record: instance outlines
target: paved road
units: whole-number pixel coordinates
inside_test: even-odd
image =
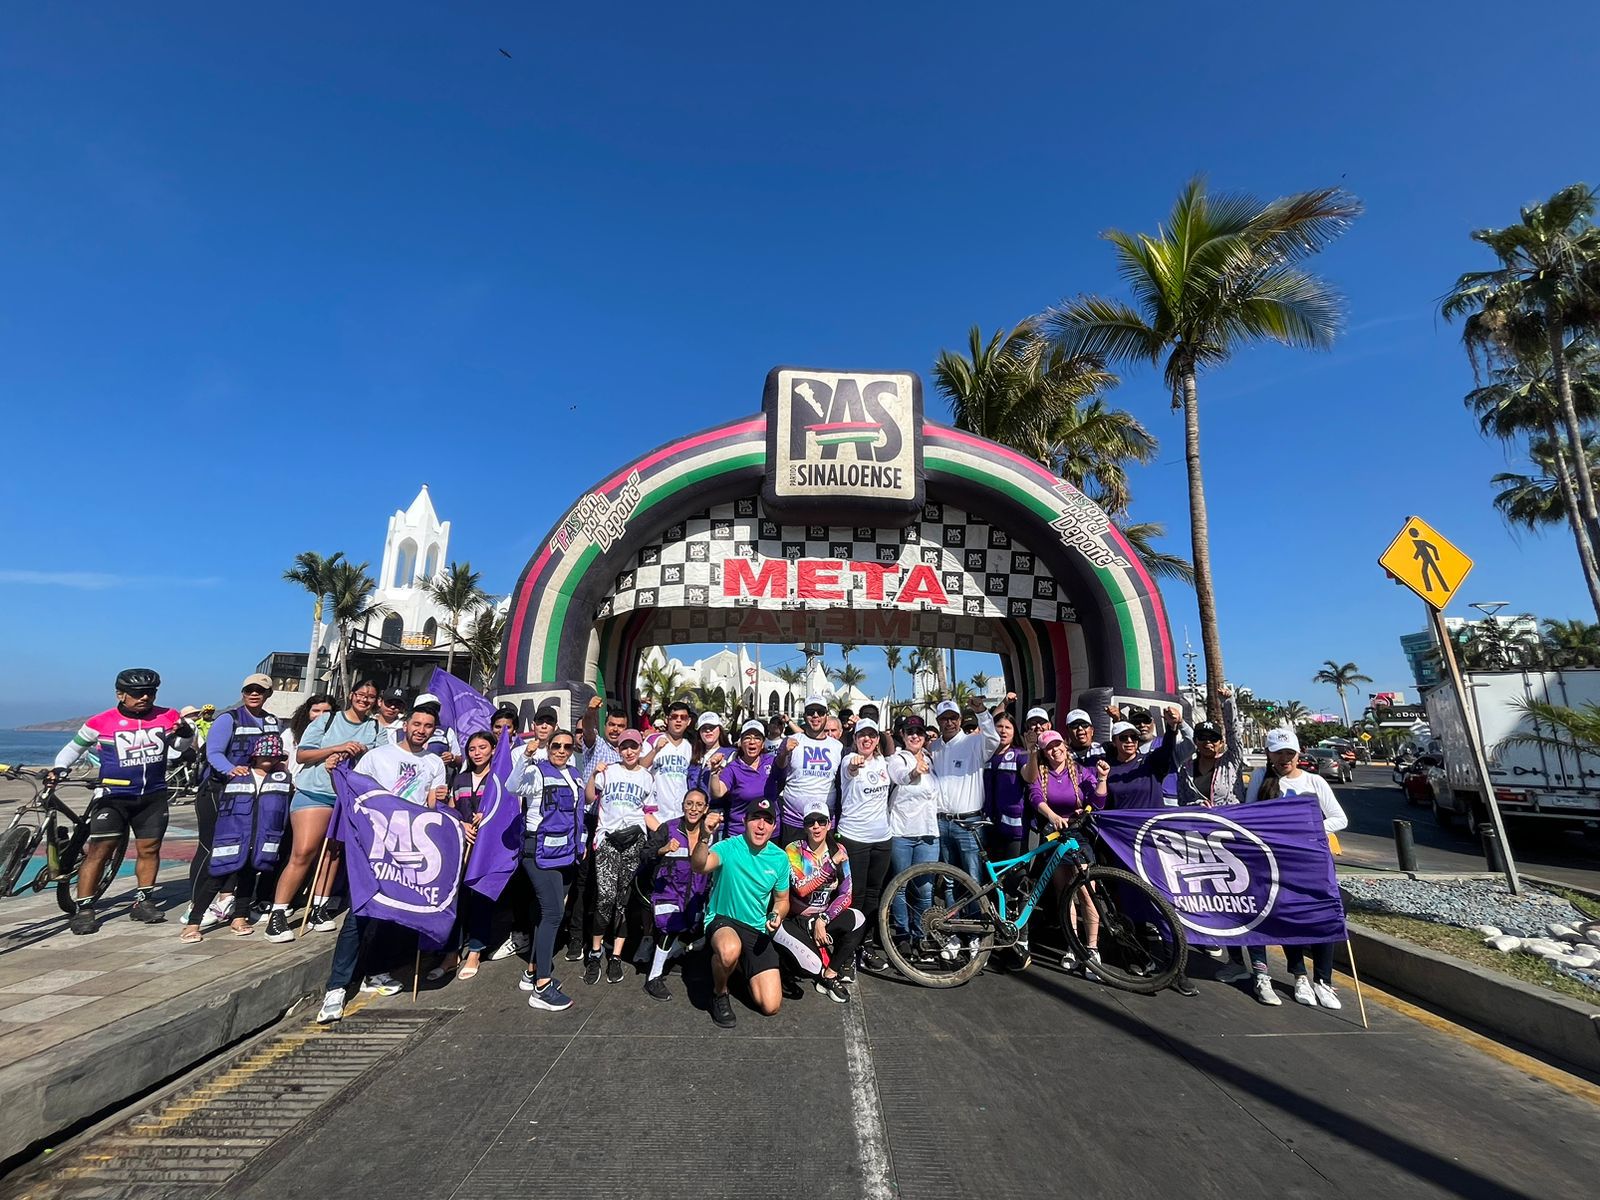
[[[644,996],[637,980],[575,988],[577,1005],[563,1015],[532,1012],[515,986],[517,964],[500,961],[472,981],[367,1004],[333,1031],[318,1031],[303,1014],[221,1078],[148,1107],[98,1142],[56,1153],[41,1174],[0,1185],[3,1196],[240,1197],[280,1200],[336,1196],[895,1197],[1182,1196],[1592,1198],[1600,1162],[1600,1087],[1509,1067],[1456,1038],[1370,1002],[1371,1031],[1362,1031],[1353,1003],[1343,1012],[1257,1005],[1242,989],[1204,981],[1200,998],[1129,996],[1040,965],[1020,975],[991,974],[943,993],[878,979],[863,981],[858,1003],[839,1007],[812,993],[766,1020],[741,1007],[737,1029],[718,1031],[703,1011],[705,980],[672,978],[675,1000],[663,1005]]]
[[[1464,831],[1440,829],[1428,809],[1408,806],[1386,767],[1356,767],[1355,783],[1336,786],[1336,792],[1350,819],[1351,831],[1339,834],[1344,851],[1340,864],[1395,868],[1397,864],[1393,838],[1393,818],[1411,820],[1420,870],[1456,873],[1486,870],[1480,845]],[[1531,823],[1512,826],[1510,837],[1519,865],[1527,871],[1562,882],[1600,890],[1600,837],[1578,831],[1556,829]]]

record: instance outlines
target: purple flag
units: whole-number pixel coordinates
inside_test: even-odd
[[[475,689],[441,668],[434,669],[427,691],[440,699],[440,728],[454,731],[463,748],[470,734],[490,731],[494,708],[493,704]]]
[[[460,821],[449,807],[427,808],[407,802],[386,791],[373,780],[343,765],[331,771],[337,799],[327,836],[343,843],[353,913],[408,926],[436,946],[446,942],[454,925],[465,842]]]
[[[1116,862],[1144,880],[1174,903],[1190,942],[1204,945],[1309,944],[1344,941],[1346,937],[1344,913],[1320,806],[1313,796],[1293,796],[1271,801],[1219,808],[1102,811],[1093,817],[1095,831]]]
[[[522,844],[522,798],[510,788],[509,782],[513,769],[512,752],[508,733],[502,733],[477,803],[479,822],[475,842],[468,856],[464,881],[467,887],[490,899],[498,899],[510,877],[519,867]]]

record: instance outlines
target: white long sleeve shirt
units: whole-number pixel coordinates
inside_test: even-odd
[[[1280,794],[1285,796],[1298,795],[1314,795],[1318,800],[1322,813],[1325,832],[1334,833],[1346,828],[1348,824],[1347,816],[1336,798],[1330,785],[1319,775],[1304,770],[1294,777],[1280,779]],[[1262,782],[1270,768],[1263,768],[1253,774],[1245,796],[1246,804],[1258,801]]]
[[[1000,739],[992,717],[986,710],[976,713],[978,729],[970,733],[960,733],[947,742],[942,739],[935,743],[930,753],[941,796],[939,811],[943,815],[966,816],[983,810],[985,802],[983,771],[989,759],[998,748]]]

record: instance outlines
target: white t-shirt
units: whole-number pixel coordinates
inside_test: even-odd
[[[798,744],[789,757],[787,771],[782,791],[785,812],[800,813],[815,811],[831,811],[833,794],[841,762],[845,755],[843,744],[837,739],[830,737],[815,739],[802,734],[794,737]]]
[[[881,842],[890,839],[888,803],[891,783],[887,762],[881,755],[872,757],[853,775],[848,768],[853,755],[847,756],[839,778],[841,796],[837,832],[839,836],[858,842]]]
[[[664,733],[656,740],[654,755],[649,768],[654,780],[655,792],[655,816],[662,822],[679,818],[683,813],[683,803],[688,785],[688,770],[691,762],[693,743],[686,737],[675,744]]]
[[[1348,824],[1347,817],[1326,780],[1313,772],[1302,771],[1297,777],[1279,779],[1280,794],[1285,796],[1300,795],[1314,795],[1318,800],[1322,811],[1325,832],[1333,833],[1345,829]],[[1258,802],[1262,784],[1270,768],[1264,768],[1253,773],[1245,798],[1246,803]]]
[[[963,816],[979,812],[985,805],[983,770],[1000,744],[991,714],[986,711],[976,713],[978,728],[975,732],[958,734],[947,742],[942,740],[935,743],[929,752],[941,789],[940,812]]]
[[[425,805],[432,789],[446,785],[446,769],[439,757],[430,753],[414,754],[403,744],[382,744],[361,757],[358,769],[396,796],[414,804]]]
[[[911,783],[910,776],[916,768],[916,760],[910,751],[902,749],[888,759],[887,765],[890,778],[894,785],[889,804],[889,828],[891,837],[910,837],[937,836],[939,832],[937,818],[940,799],[939,781],[931,770]]]
[[[641,767],[630,769],[617,763],[608,765],[596,788],[599,799],[598,831],[603,834],[633,826],[645,828],[645,806],[653,802],[654,786],[650,771]]]

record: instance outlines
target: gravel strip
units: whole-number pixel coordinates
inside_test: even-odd
[[[1341,878],[1340,884],[1349,912],[1369,911],[1410,917],[1466,928],[1487,924],[1519,937],[1543,936],[1549,924],[1579,925],[1589,919],[1564,898],[1527,887],[1521,896],[1512,896],[1503,883],[1486,880],[1417,880],[1406,877],[1362,877]]]

